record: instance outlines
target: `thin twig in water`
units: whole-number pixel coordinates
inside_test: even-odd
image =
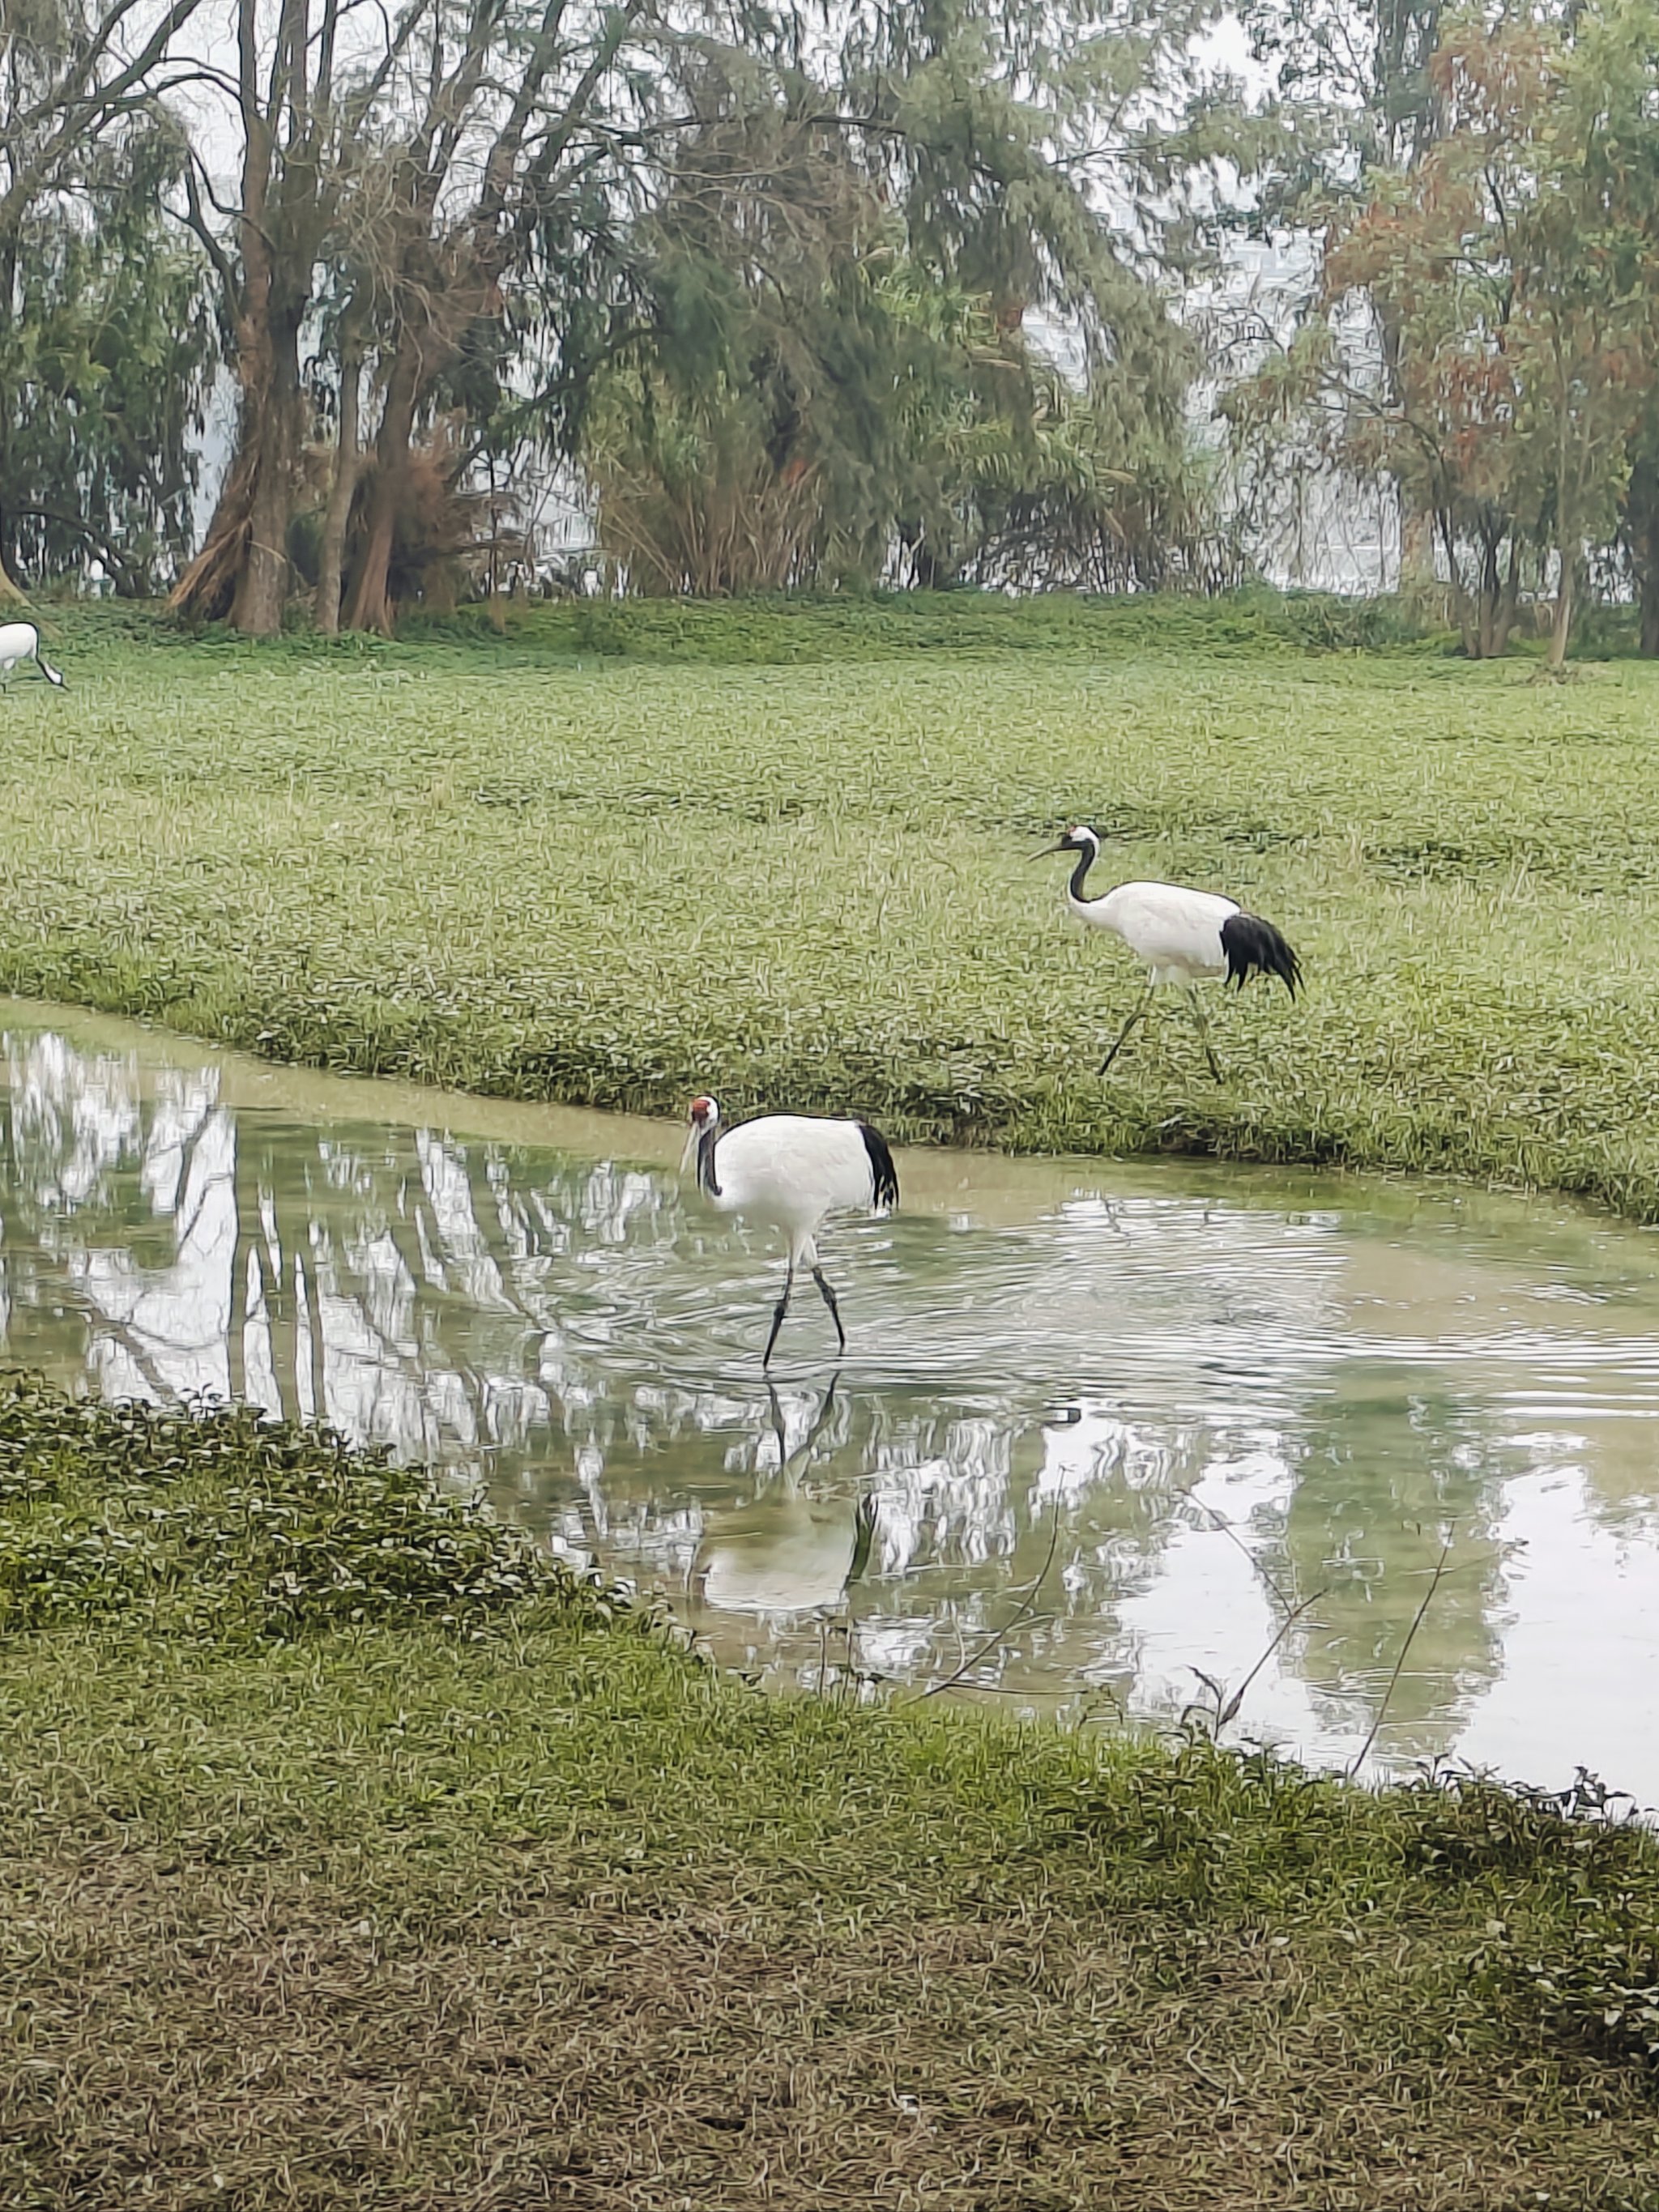
[[[1292,1612],[1292,1601],[1276,1578],[1243,1540],[1232,1523],[1188,1487],[1177,1486],[1173,1493],[1184,1498],[1209,1516],[1213,1525],[1234,1544],[1255,1571],[1261,1574],[1281,1607],[1289,1613]]]
[[[1052,1516],[1050,1538],[1043,1565],[1012,1617],[963,1662],[951,1675],[920,1692],[909,1703],[921,1702],[955,1686],[1027,1619],[1053,1562],[1058,1541],[1059,1505],[1056,1501]]]
[[[1237,1690],[1218,1715],[1217,1729],[1227,1726],[1236,1717],[1249,1688],[1272,1657],[1296,1621],[1328,1592],[1322,1588],[1290,1611],[1274,1635]]]
[[[1365,1741],[1346,1772],[1351,1782],[1358,1774],[1376,1741],[1411,1647],[1445,1571],[1454,1532],[1449,1530],[1427,1590],[1407,1634]]]

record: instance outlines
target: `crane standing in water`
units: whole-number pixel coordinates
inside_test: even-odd
[[[699,1186],[717,1211],[736,1212],[779,1230],[787,1240],[787,1271],[763,1354],[763,1367],[768,1366],[788,1306],[797,1267],[807,1267],[830,1313],[842,1351],[846,1341],[835,1292],[819,1267],[815,1233],[831,1211],[889,1208],[897,1203],[898,1186],[891,1153],[880,1134],[863,1121],[788,1115],[765,1115],[720,1133],[718,1103],[706,1095],[693,1101],[682,1173],[695,1159]]]
[[[1293,1000],[1302,978],[1299,959],[1277,927],[1218,894],[1156,882],[1129,882],[1093,899],[1085,895],[1086,878],[1098,855],[1101,841],[1094,829],[1079,824],[1033,860],[1063,851],[1079,856],[1067,889],[1067,906],[1085,925],[1118,935],[1148,969],[1148,984],[1099,1067],[1103,1076],[1161,986],[1183,986],[1213,1079],[1222,1080],[1197,985],[1221,978],[1240,988],[1255,970],[1279,977]]]

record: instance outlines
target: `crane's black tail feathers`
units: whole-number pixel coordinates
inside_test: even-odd
[[[1299,958],[1276,927],[1254,915],[1239,911],[1223,923],[1219,937],[1228,962],[1226,981],[1241,989],[1254,970],[1279,977],[1293,1000],[1303,978]]]
[[[899,1196],[896,1173],[890,1149],[882,1136],[868,1123],[861,1121],[857,1123],[869,1158],[872,1181],[872,1206],[878,1208],[896,1206]]]

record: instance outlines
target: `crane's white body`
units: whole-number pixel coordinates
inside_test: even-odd
[[[1222,925],[1241,910],[1237,902],[1214,893],[1156,882],[1129,882],[1096,899],[1082,899],[1067,889],[1067,907],[1086,926],[1117,935],[1146,966],[1152,987],[1188,986],[1225,977],[1229,964],[1221,936]]]
[[[60,687],[64,682],[62,673],[47,663],[40,653],[39,631],[34,624],[22,620],[0,624],[0,679],[9,680],[15,666],[21,662],[33,660],[49,683]]]
[[[876,1204],[872,1164],[857,1121],[795,1115],[768,1115],[720,1133],[714,1152],[718,1190],[704,1189],[708,1202],[720,1211],[736,1213],[780,1231],[787,1239],[791,1267],[817,1266],[816,1231],[830,1212],[873,1208]]]
[[[885,1143],[874,1130],[858,1120],[769,1115],[721,1133],[716,1102],[705,1097],[694,1101],[682,1170],[696,1160],[699,1184],[708,1201],[720,1212],[736,1213],[780,1231],[787,1242],[787,1272],[762,1364],[768,1364],[787,1306],[797,1267],[809,1269],[832,1316],[842,1349],[846,1342],[835,1294],[819,1267],[816,1233],[826,1216],[834,1212],[884,1207],[897,1203],[897,1181]]]
[[[1202,983],[1225,980],[1242,987],[1253,971],[1276,975],[1293,1000],[1302,978],[1297,957],[1276,927],[1223,896],[1183,886],[1140,881],[1121,884],[1101,896],[1086,896],[1086,880],[1099,853],[1101,839],[1091,827],[1077,825],[1049,851],[1072,854],[1077,861],[1065,893],[1068,909],[1086,926],[1119,936],[1144,966],[1148,978],[1145,992],[1100,1066],[1103,1076],[1160,988],[1184,988],[1212,1077],[1221,1079],[1197,987]]]

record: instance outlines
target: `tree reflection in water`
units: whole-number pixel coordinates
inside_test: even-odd
[[[1634,1351],[1659,1302],[1624,1278],[1612,1303],[1548,1304],[1583,1258],[1462,1256],[1431,1207],[1405,1237],[1387,1219],[1365,1231],[1336,1212],[1083,1190],[1054,1207],[914,1214],[843,1232],[864,1239],[853,1349],[833,1395],[827,1366],[769,1393],[750,1335],[773,1261],[765,1241],[697,1212],[665,1175],[370,1120],[375,1092],[363,1085],[314,1123],[228,1104],[219,1064],[77,1047],[51,1030],[8,1033],[1,1296],[9,1355],[112,1395],[240,1397],[477,1480],[564,1553],[664,1588],[720,1654],[774,1680],[817,1681],[832,1626],[860,1674],[918,1680],[947,1674],[988,1640],[974,1686],[1037,1704],[1097,1692],[1167,1716],[1193,1694],[1195,1667],[1238,1681],[1283,1618],[1269,1578],[1294,1601],[1326,1590],[1252,1691],[1244,1717],[1334,1757],[1358,1741],[1446,1534],[1453,1565],[1395,1696],[1384,1743],[1396,1758],[1444,1750],[1501,1672],[1515,1571],[1503,1544],[1507,1484],[1565,1466],[1651,1547],[1650,1421],[1659,1407],[1659,1363]],[[995,1638],[1042,1563],[1057,1517],[1055,1561],[1029,1620]],[[873,1536],[849,1603],[856,1514],[874,1500]]]

